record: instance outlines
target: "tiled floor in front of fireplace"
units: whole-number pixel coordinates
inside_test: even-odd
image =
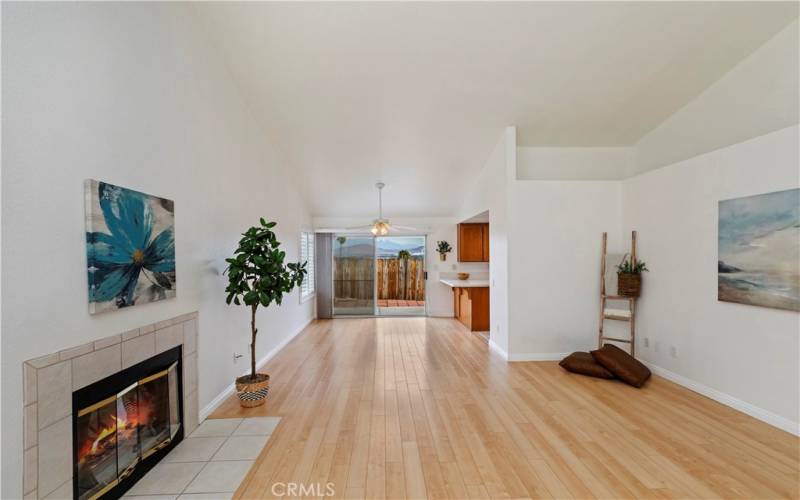
[[[189,437],[185,439],[128,491],[124,498],[132,500],[182,500],[197,499],[220,500],[230,499],[244,478],[280,420],[280,417],[254,417],[250,418],[216,419],[204,421]]]

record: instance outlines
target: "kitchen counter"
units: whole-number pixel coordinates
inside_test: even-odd
[[[489,279],[460,280],[456,279],[440,279],[440,282],[452,288],[454,304],[454,316],[468,328],[472,331],[489,331],[490,320],[489,301]]]
[[[440,282],[452,288],[489,288],[489,280],[484,280],[470,279],[466,280],[450,279],[440,279]]]

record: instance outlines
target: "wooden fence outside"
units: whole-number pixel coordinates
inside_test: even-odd
[[[391,299],[425,301],[424,264],[422,258],[410,258],[406,260],[398,259],[377,259],[378,299]]]
[[[424,264],[421,258],[411,258],[407,260],[395,259],[379,259],[375,261],[369,258],[345,258],[335,258],[334,273],[334,294],[335,298],[372,299],[373,295],[374,280],[377,278],[378,299],[416,300],[425,301],[425,296]],[[377,273],[375,269],[375,262],[377,266]]]

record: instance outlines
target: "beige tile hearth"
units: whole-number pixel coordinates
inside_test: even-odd
[[[125,499],[146,500],[175,500],[180,497],[177,495],[144,495],[134,496],[126,495],[121,498]]]
[[[38,370],[37,376],[38,410],[38,423],[39,429],[47,427],[65,416],[70,414],[71,410],[72,378],[71,361],[63,361]]]
[[[194,464],[185,470],[197,470],[196,474],[182,491],[177,492],[179,499],[212,500],[230,499],[245,477],[257,457],[265,447],[270,437],[266,431],[272,432],[281,417],[255,418],[216,419],[205,421],[188,437],[174,449],[124,497],[133,500],[146,500],[146,495],[176,494],[177,483],[160,487],[156,485],[165,472],[163,466],[167,465]],[[183,469],[175,469],[176,473],[184,474]],[[240,430],[247,434],[237,435]]]
[[[151,333],[136,337],[122,343],[122,367],[127,368],[156,355],[155,333]]]
[[[183,329],[182,325],[179,324],[166,327],[155,332],[156,338],[156,348],[157,352],[162,352],[182,344],[183,342]]]
[[[198,372],[197,367],[197,354],[195,353],[183,356],[183,375],[184,391],[187,393],[194,393],[197,389],[197,380],[195,374]]]
[[[183,323],[184,343],[184,355],[196,352],[197,342],[198,319],[195,318],[191,320]]]
[[[44,500],[73,500],[73,484],[71,479],[65,482],[54,491],[45,497],[44,496]]]
[[[24,498],[72,498],[72,396],[73,392],[183,343],[184,417],[185,434],[190,434],[196,429],[198,417],[197,386],[197,313],[193,312],[159,322],[158,326],[151,324],[29,360],[23,364],[23,424],[20,430],[20,438],[24,444],[22,481]],[[158,465],[170,465],[172,471],[193,471],[193,474],[167,474],[165,480],[155,480],[161,485],[175,490],[164,492],[167,498],[175,499],[186,488],[209,459],[215,454],[226,439],[227,435],[209,439],[213,444],[205,448],[187,439],[187,445],[170,458],[175,462]],[[142,486],[137,485],[140,495],[149,495]]]
[[[140,495],[157,495],[172,494],[176,495],[182,493],[204,467],[205,462],[187,462],[185,463],[160,463],[153,468],[128,491],[128,495],[134,497]]]
[[[233,434],[235,436],[258,435],[268,435],[272,434],[279,423],[282,417],[270,416],[266,416],[264,417],[254,417],[246,418],[236,429]]]
[[[216,453],[213,457],[213,460],[221,461],[232,460],[230,461],[241,460],[255,460],[258,456],[265,445],[270,436],[267,435],[263,436],[233,436],[228,439]]]
[[[198,396],[197,392],[184,395],[184,422],[187,434],[190,434],[197,428],[199,415],[198,412]]]
[[[224,437],[190,437],[185,439],[162,460],[165,462],[205,462],[210,460],[220,448],[227,439]]]
[[[72,441],[71,414],[52,425],[41,430],[39,434],[39,442],[48,444],[39,446],[38,461],[38,470],[47,473],[39,474],[38,483],[39,494],[45,496],[55,490],[65,482],[72,478]]]
[[[38,468],[38,447],[32,447],[24,452],[23,460],[25,467],[25,473],[23,479],[23,491],[28,492],[36,489],[36,480]]]
[[[228,500],[232,499],[235,492],[226,492],[222,493],[189,493],[183,494],[178,497],[178,500]]]
[[[121,362],[121,352],[120,345],[113,345],[113,346],[103,349],[72,359],[73,383],[73,390],[77,390],[118,372],[122,369]]]
[[[24,367],[23,371],[24,377],[24,399],[23,404],[28,405],[37,401],[37,368],[29,363],[24,363]]]
[[[186,493],[210,493],[233,492],[237,489],[246,475],[253,463],[253,460],[245,461],[215,461],[207,463],[197,476],[185,490]]]
[[[193,432],[192,437],[199,437],[220,436],[227,437],[233,434],[233,433],[241,423],[243,419],[239,418],[235,418],[233,419],[214,419],[206,420]]]
[[[34,403],[24,408],[23,434],[24,450],[34,446],[38,443],[38,430],[37,417],[38,419],[37,403]]]

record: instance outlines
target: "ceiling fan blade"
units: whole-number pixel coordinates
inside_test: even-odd
[[[392,228],[400,230],[409,231],[417,231],[420,229],[413,227],[392,224],[391,227]]]
[[[354,226],[349,227],[345,227],[344,229],[349,231],[350,230],[363,230],[361,229],[369,230],[373,226],[370,224],[366,225]]]

